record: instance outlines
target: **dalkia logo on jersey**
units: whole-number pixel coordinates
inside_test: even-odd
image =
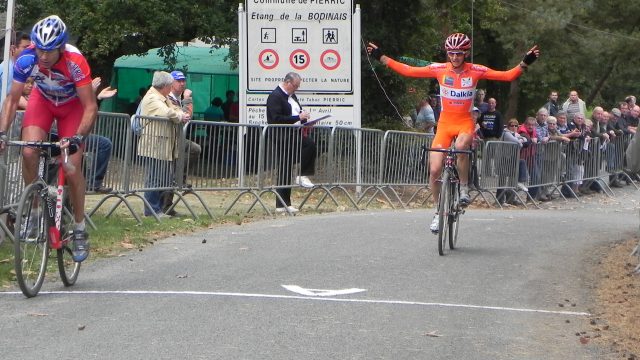
[[[458,90],[454,89],[442,88],[442,96],[443,96],[447,98],[464,100],[467,99],[472,99],[474,96],[474,91],[472,90]]]

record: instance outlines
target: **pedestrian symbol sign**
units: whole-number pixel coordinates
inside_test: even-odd
[[[323,34],[323,44],[337,44],[338,42],[338,29],[336,28],[324,28],[323,30],[322,28]]]

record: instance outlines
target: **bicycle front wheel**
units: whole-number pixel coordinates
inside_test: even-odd
[[[460,221],[460,216],[463,210],[461,209],[459,201],[459,183],[450,183],[451,195],[452,201],[450,205],[449,221],[450,225],[449,240],[449,248],[454,251],[457,241],[459,225]]]
[[[78,277],[80,270],[81,263],[73,260],[72,248],[73,240],[73,231],[72,231],[74,223],[73,210],[65,189],[65,195],[62,218],[60,233],[62,240],[62,247],[57,250],[57,261],[59,273],[63,284],[68,287],[74,285]]]
[[[44,281],[49,253],[49,247],[47,223],[47,205],[45,200],[42,196],[43,191],[46,191],[46,185],[40,181],[27,186],[23,192],[18,206],[14,234],[14,262],[17,281],[24,295],[28,297],[33,297],[37,295]]]
[[[441,180],[442,182],[440,192],[438,208],[439,219],[438,244],[438,251],[441,256],[445,255],[447,242],[449,238],[451,223],[450,225],[450,210],[452,201],[451,192],[452,185],[450,181],[451,174],[444,168]]]

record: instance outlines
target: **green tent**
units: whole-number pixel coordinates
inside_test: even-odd
[[[229,52],[228,48],[213,49],[209,47],[191,46],[178,46],[176,69],[183,70],[187,78],[187,87],[193,91],[194,99],[194,118],[199,118],[214,97],[220,97],[224,102],[226,90],[233,90],[238,94],[238,69],[231,69],[231,63],[225,60]],[[118,89],[117,95],[114,99],[102,102],[101,110],[106,111],[132,113],[136,111],[134,104],[139,95],[140,88],[146,89],[150,86],[154,70],[167,70],[162,58],[158,54],[158,48],[149,50],[144,56],[131,55],[120,57],[115,61],[111,84]]]

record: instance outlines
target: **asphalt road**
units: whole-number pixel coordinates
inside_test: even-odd
[[[464,215],[458,249],[445,257],[438,256],[436,238],[426,231],[433,210],[363,211],[311,216],[283,217],[249,224],[225,226],[195,234],[166,238],[140,252],[134,251],[120,257],[87,262],[75,287],[65,289],[59,281],[47,281],[40,296],[27,300],[16,290],[0,293],[0,349],[3,359],[51,358],[64,359],[506,359],[601,359],[607,353],[593,344],[581,345],[575,333],[588,329],[589,313],[593,310],[592,269],[605,244],[626,238],[637,231],[639,192],[626,187],[614,200],[598,196],[588,201],[553,204],[542,210],[470,210]]]

